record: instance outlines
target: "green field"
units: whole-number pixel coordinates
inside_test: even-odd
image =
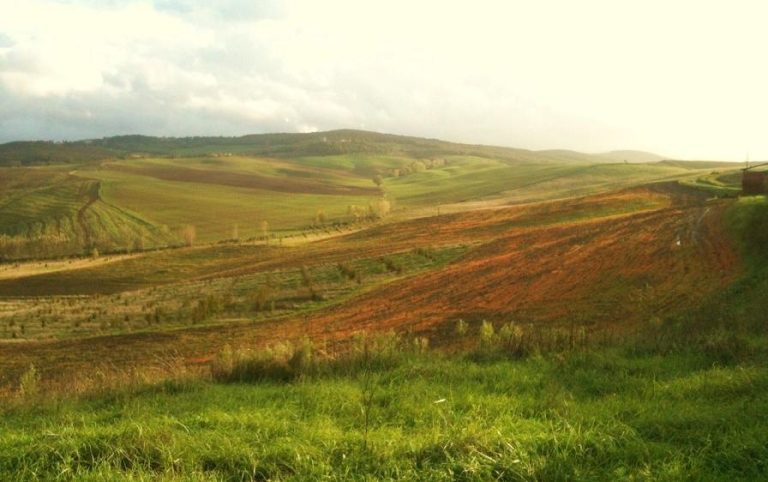
[[[768,480],[768,251],[768,202],[765,196],[739,197],[739,170],[729,163],[669,161],[647,153],[624,151],[600,154],[477,146],[357,131],[261,135],[236,138],[163,138],[128,136],[70,143],[10,143],[0,150],[0,480],[541,480]]]
[[[78,401],[70,401],[5,411],[0,427],[0,475],[7,479],[58,479],[101,480],[160,478],[167,480],[549,480],[763,480],[768,474],[768,419],[768,383],[766,339],[755,339],[748,355],[724,364],[716,355],[687,350],[662,355],[621,348],[518,361],[475,361],[413,354],[395,357],[380,368],[347,368],[288,382],[178,382],[115,392]]]

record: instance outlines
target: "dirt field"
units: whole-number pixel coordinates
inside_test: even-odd
[[[253,173],[247,174],[215,170],[195,169],[185,169],[177,167],[143,167],[125,166],[113,164],[109,166],[111,169],[133,174],[143,175],[169,181],[188,182],[220,185],[289,193],[302,193],[330,195],[375,195],[380,193],[379,189],[374,187],[344,186],[293,177],[276,177],[264,176]]]
[[[706,203],[703,197],[676,185],[661,185],[570,201],[463,213],[390,224],[293,248],[275,248],[279,256],[265,255],[263,250],[246,264],[242,258],[218,259],[194,278],[231,277],[289,266],[334,263],[363,256],[376,256],[405,249],[465,243],[476,247],[449,266],[376,287],[342,304],[309,314],[273,321],[61,341],[0,343],[0,367],[9,381],[32,362],[51,380],[101,370],[123,370],[131,366],[164,366],[164,359],[182,359],[194,364],[207,359],[225,345],[258,346],[307,336],[332,343],[348,339],[354,332],[392,329],[428,335],[434,344],[450,345],[456,320],[463,319],[475,327],[484,319],[499,322],[514,321],[521,324],[577,325],[592,329],[630,330],[653,319],[673,314],[679,309],[692,306],[738,277],[741,262],[722,229],[722,213],[728,202]],[[103,268],[113,270],[121,263],[108,266],[77,270],[94,281]],[[60,273],[27,278],[54,277]]]

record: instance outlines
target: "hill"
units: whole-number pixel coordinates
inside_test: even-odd
[[[737,197],[739,177],[734,165],[673,161],[626,163],[565,151],[533,152],[351,131],[318,134],[257,136],[253,139],[120,137],[88,144],[110,156],[74,162],[0,168],[0,251],[7,260],[0,267],[0,476],[9,480],[63,479],[274,480],[347,479],[521,480],[764,479],[767,473],[768,343],[764,321],[768,278],[766,197]]]
[[[648,163],[653,162],[659,162],[670,158],[653,153],[643,151],[627,150],[617,150],[599,154],[599,156],[603,157],[612,162]]]
[[[156,137],[140,135],[131,135],[58,143],[44,141],[14,142],[0,145],[0,166],[53,164],[58,163],[87,163],[117,158],[149,156],[193,157],[217,154],[227,154],[251,156],[286,157],[323,156],[357,154],[375,154],[401,156],[419,159],[449,155],[472,156],[498,159],[512,162],[573,161],[599,162],[603,156],[617,162],[610,154],[592,155],[569,151],[536,151],[504,147],[460,144],[439,140],[355,130],[337,130],[326,132],[270,134],[258,134],[235,137]],[[650,162],[661,158],[642,161]]]
[[[68,143],[13,143],[0,146],[0,165],[24,166],[1,168],[0,256],[4,259],[41,258],[98,252],[115,253],[140,249],[172,247],[193,242],[218,242],[235,239],[280,238],[300,236],[332,226],[336,229],[366,220],[371,221],[390,215],[399,219],[422,215],[440,209],[444,212],[473,209],[479,206],[538,201],[585,195],[647,182],[686,178],[712,166],[678,163],[650,163],[627,166],[608,163],[604,157],[566,151],[532,151],[499,147],[465,145],[436,140],[349,130],[304,134],[268,134],[234,137],[163,138],[143,136],[124,136]]]
[[[711,200],[707,192],[669,181],[573,199],[468,211],[374,224],[342,235],[292,246],[239,243],[140,253],[77,266],[19,265],[0,272],[4,342],[0,342],[0,385],[5,389],[0,447],[0,473],[5,479],[50,478],[66,473],[75,478],[147,478],[223,480],[338,478],[341,470],[350,478],[509,479],[513,480],[678,479],[682,475],[713,480],[759,480],[766,476],[766,430],[768,341],[763,317],[766,298],[766,199]]]

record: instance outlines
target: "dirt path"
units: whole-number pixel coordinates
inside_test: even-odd
[[[78,258],[61,260],[39,261],[12,263],[0,265],[0,280],[20,279],[37,275],[76,270],[96,267],[142,256],[140,253],[133,254],[111,255],[94,258]]]
[[[90,184],[89,184],[85,193],[88,197],[87,201],[78,211],[76,216],[77,222],[84,236],[84,247],[92,247],[93,236],[85,216],[86,211],[95,203],[100,199],[100,181],[94,181]]]

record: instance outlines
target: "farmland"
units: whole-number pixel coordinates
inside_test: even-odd
[[[738,198],[738,171],[726,163],[662,161],[641,153],[584,154],[567,151],[527,151],[353,131],[329,133],[181,139],[129,136],[62,145],[0,145],[0,249],[0,393],[7,402],[0,431],[0,475],[9,478],[224,480],[413,478],[478,480],[753,479],[768,476],[766,336],[766,202],[763,196]]]

